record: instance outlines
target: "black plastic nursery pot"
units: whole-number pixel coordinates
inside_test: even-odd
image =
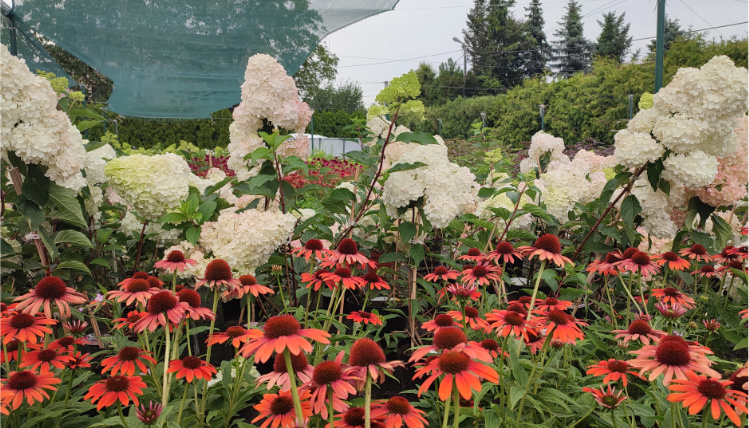
[[[363,300],[359,300],[354,296],[350,296],[345,299],[344,308],[344,313],[350,313],[354,311],[359,311],[363,310],[367,312],[377,311],[380,316],[384,317],[392,314],[396,316],[387,320],[383,330],[384,333],[391,333],[397,331],[403,331],[407,329],[408,325],[408,306],[402,304],[400,300],[388,298],[374,298],[367,302],[367,305],[363,307]],[[401,311],[405,315],[401,315]]]

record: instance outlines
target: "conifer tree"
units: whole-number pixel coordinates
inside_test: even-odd
[[[629,35],[630,23],[624,24],[625,12],[618,16],[613,12],[604,14],[604,22],[597,21],[602,30],[597,40],[595,51],[596,56],[612,58],[622,63],[631,46],[632,39]]]
[[[555,41],[553,50],[554,58],[554,67],[558,76],[565,78],[579,71],[586,71],[590,69],[592,61],[591,43],[584,37],[583,30],[583,25],[581,19],[581,6],[574,0],[570,0],[566,8],[567,12],[560,23],[560,27],[554,34],[559,40]]]
[[[528,43],[528,50],[524,57],[524,67],[526,76],[531,77],[544,73],[547,69],[546,64],[551,55],[551,49],[546,39],[546,35],[543,27],[545,23],[542,12],[540,0],[532,0],[531,4],[525,9],[528,13],[526,17],[525,27]]]

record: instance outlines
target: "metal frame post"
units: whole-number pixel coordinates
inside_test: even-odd
[[[630,119],[630,121],[633,117],[633,94],[629,94],[628,97],[628,119]]]
[[[665,46],[664,48],[665,30],[665,6],[666,0],[658,0],[657,7],[657,27],[656,50],[655,82],[655,89],[654,93],[658,92],[662,86],[663,80],[663,68],[664,54]]]
[[[540,107],[541,128],[541,131],[544,131],[545,129],[544,117],[545,115],[545,106],[546,105],[542,104],[538,106]]]

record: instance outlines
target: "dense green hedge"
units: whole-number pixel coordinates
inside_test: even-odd
[[[313,122],[307,128],[306,132],[310,134],[313,130],[312,127],[314,124],[314,134],[329,137],[339,137],[343,138],[354,137],[342,129],[351,124],[354,118],[364,119],[366,116],[366,111],[360,111],[352,113],[348,113],[342,110],[338,111],[325,111],[315,112],[313,116]]]
[[[613,61],[598,59],[594,64],[593,71],[587,74],[579,73],[568,79],[547,82],[544,78],[531,79],[501,95],[466,99],[458,98],[443,105],[427,108],[425,120],[414,126],[419,130],[427,132],[437,132],[437,119],[443,119],[442,135],[446,138],[467,138],[470,134],[470,123],[480,121],[480,112],[486,112],[493,137],[504,144],[515,145],[529,140],[534,133],[542,128],[538,105],[545,104],[545,130],[571,143],[590,138],[612,144],[615,132],[625,126],[628,118],[628,94],[634,94],[634,114],[641,93],[654,91],[654,64],[650,62],[620,65]],[[665,58],[664,67],[664,85],[669,83],[679,67],[699,67],[716,55],[728,55],[738,66],[747,67],[747,39],[716,42],[709,42],[700,37],[682,39],[673,43]]]

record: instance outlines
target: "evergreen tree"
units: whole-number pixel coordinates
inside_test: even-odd
[[[586,71],[590,69],[592,61],[591,48],[591,43],[584,37],[583,26],[581,19],[581,6],[574,0],[570,0],[567,6],[567,13],[559,23],[560,27],[554,34],[559,40],[554,42],[554,55],[555,65],[553,66],[557,71],[557,75],[566,78],[579,71]]]
[[[629,35],[630,23],[624,24],[625,12],[618,16],[613,12],[604,14],[604,22],[597,21],[602,30],[597,40],[595,51],[596,56],[612,58],[622,63],[631,46],[632,39]]]
[[[330,83],[308,94],[304,99],[315,112],[332,111],[332,112],[343,111],[349,114],[364,110],[363,95],[362,89],[357,83],[351,82],[347,82],[337,87],[335,87]]]
[[[431,99],[432,86],[436,77],[435,71],[429,63],[421,62],[415,72],[421,87],[421,93],[417,99],[421,100],[425,105],[429,105],[430,97]]]
[[[485,0],[475,0],[474,6],[467,15],[467,29],[463,29],[464,43],[470,61],[474,70],[486,70],[489,58],[490,60],[489,52],[491,49],[487,28],[487,17],[488,9]]]
[[[671,20],[666,17],[664,32],[664,51],[667,51],[670,47],[671,44],[676,38],[684,36],[686,33],[681,27],[678,19]],[[648,47],[651,53],[655,53],[656,49],[656,39],[652,39]]]
[[[431,84],[428,99],[425,103],[427,105],[439,105],[456,98],[462,95],[463,87],[463,69],[454,59],[450,58],[445,62],[440,64],[438,68],[438,75]],[[473,86],[473,82],[467,82],[469,88]],[[473,91],[468,90],[467,95]]]
[[[318,45],[293,76],[300,93],[305,100],[309,97],[314,97],[314,92],[320,89],[325,81],[330,81],[335,79],[337,73],[338,57],[327,49],[322,45]]]
[[[529,43],[529,48],[524,57],[524,67],[526,77],[532,77],[544,73],[547,69],[546,64],[551,55],[551,49],[546,39],[546,35],[543,28],[545,22],[542,15],[540,0],[532,0],[532,3],[525,9],[528,13],[525,25],[525,29]]]

